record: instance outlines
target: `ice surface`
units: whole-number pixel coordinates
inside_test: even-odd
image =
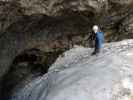
[[[11,98],[11,100],[133,100],[133,60],[132,62],[133,56],[133,40],[125,40],[123,41],[106,44],[101,52],[98,56],[91,56],[93,49],[89,48],[85,48],[80,46],[76,46],[72,49],[64,53],[64,56],[60,56],[52,66],[50,67],[49,72],[42,77],[40,77],[32,81],[28,84],[26,85],[22,88],[15,92]]]

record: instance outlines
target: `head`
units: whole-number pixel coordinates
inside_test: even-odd
[[[99,29],[98,25],[94,25],[92,29],[93,29],[94,33],[96,33],[100,30]]]

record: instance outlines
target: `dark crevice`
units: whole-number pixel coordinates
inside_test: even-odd
[[[29,76],[32,76],[32,78],[33,78],[46,74],[48,70],[50,65],[53,64],[53,63],[62,52],[64,52],[64,50],[57,50],[53,52],[43,52],[38,49],[34,48],[32,49],[26,50],[21,53],[21,54],[16,56],[10,68],[10,69],[4,77],[2,83],[2,96],[1,100],[10,100],[8,99],[12,93],[12,90],[19,84],[20,84],[28,78]],[[30,78],[29,80],[32,80],[31,77]]]

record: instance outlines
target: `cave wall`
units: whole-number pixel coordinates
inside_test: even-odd
[[[36,20],[40,18],[40,14],[42,14],[52,17],[62,18],[62,20],[67,20],[63,17],[65,16],[69,16],[71,18],[70,16],[81,17],[85,20],[84,21],[82,20],[81,22],[77,23],[79,25],[79,29],[83,23],[87,23],[89,24],[85,24],[85,32],[82,33],[87,33],[89,29],[90,31],[90,26],[91,28],[93,24],[97,24],[105,31],[108,36],[107,41],[110,41],[124,39],[119,35],[124,35],[125,38],[129,38],[129,36],[125,35],[125,33],[130,35],[133,31],[132,30],[132,22],[133,24],[132,18],[133,10],[132,11],[133,1],[131,0],[125,0],[127,1],[119,0],[71,0],[23,0],[0,0],[0,15],[2,16],[0,19],[0,35],[3,32],[7,31],[8,28],[13,26],[12,24],[23,20],[23,17],[27,16],[34,22],[33,20]],[[23,27],[28,27],[27,21],[25,21]],[[17,28],[17,29],[14,30],[19,30],[20,33],[22,30]],[[113,37],[115,33],[116,36],[118,36],[118,38]],[[73,23],[71,22],[67,22],[71,24]],[[18,27],[21,26],[23,25],[18,25]],[[89,27],[88,30],[86,27]],[[31,25],[30,31],[32,27]],[[74,28],[72,31],[75,30]],[[112,33],[111,34],[111,35],[108,34]],[[63,30],[66,31],[68,30]]]
[[[133,37],[133,7],[132,9],[133,4],[133,0],[125,0],[127,1],[119,0],[64,0],[0,0],[0,56],[0,79],[11,70],[10,68],[16,56],[20,55],[23,51],[34,48],[38,49],[45,53],[46,58],[48,62],[45,62],[45,64],[48,63],[51,65],[55,60],[59,54],[70,48],[75,44],[87,46],[93,46],[92,42],[93,38],[91,36],[91,28],[93,24],[98,24],[105,33],[106,41],[115,41]],[[48,61],[52,59],[52,63]],[[48,58],[50,53],[51,53],[50,58]],[[52,56],[55,56],[54,60]]]

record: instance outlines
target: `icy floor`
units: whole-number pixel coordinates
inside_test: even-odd
[[[76,46],[72,49],[64,53],[62,57],[61,55],[57,60],[51,67],[49,70],[48,74],[45,75],[34,80],[20,89],[15,93],[13,95],[11,99],[12,100],[133,100],[133,60],[132,62],[133,56],[133,40],[126,40],[119,42],[115,43],[105,44],[104,48],[101,53],[97,56],[91,56],[93,49],[89,48],[85,48],[80,46]]]

